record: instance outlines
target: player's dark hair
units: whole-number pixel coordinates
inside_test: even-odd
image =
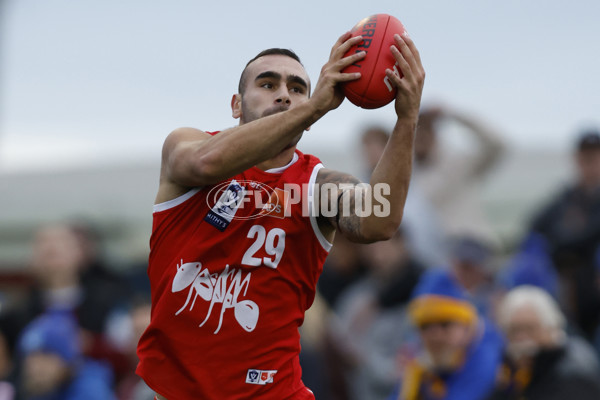
[[[247,77],[246,76],[246,71],[249,65],[256,60],[261,57],[271,55],[283,55],[291,58],[295,60],[302,65],[303,65],[298,55],[293,51],[289,49],[277,48],[270,48],[262,51],[249,61],[242,72],[239,82],[238,87],[238,93],[243,95],[243,90],[246,84]]]

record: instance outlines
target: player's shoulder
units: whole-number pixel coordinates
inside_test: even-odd
[[[172,150],[176,149],[179,144],[183,143],[190,142],[207,139],[211,137],[211,133],[200,130],[195,128],[187,127],[180,127],[170,132],[165,139],[163,146],[163,154],[165,154],[164,152],[170,153]]]
[[[203,131],[199,129],[190,127],[179,127],[170,132],[165,141],[174,140],[191,140],[210,137],[212,133],[210,132]]]

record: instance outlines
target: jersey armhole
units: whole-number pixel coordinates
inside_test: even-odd
[[[309,180],[308,185],[308,209],[311,227],[323,249],[329,252],[332,246],[332,245],[323,234],[320,229],[318,225],[316,211],[319,208],[315,206],[315,197],[314,199],[316,179],[319,171],[324,167],[321,163],[317,163],[314,167]]]

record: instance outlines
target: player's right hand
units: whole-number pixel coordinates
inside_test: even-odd
[[[341,73],[345,68],[365,58],[366,52],[358,52],[344,58],[344,56],[352,46],[358,44],[363,40],[361,35],[352,37],[351,32],[346,32],[337,41],[332,48],[328,62],[322,68],[316,87],[310,100],[320,112],[325,113],[338,107],[342,103],[345,98],[341,88],[340,83],[356,80],[360,78],[360,73]]]

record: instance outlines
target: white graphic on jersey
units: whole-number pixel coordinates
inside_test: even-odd
[[[203,269],[200,262],[185,263],[181,259],[181,264],[177,266],[177,271],[172,284],[172,293],[179,292],[189,287],[188,295],[184,305],[174,315],[179,315],[188,305],[192,296],[194,297],[189,309],[191,312],[198,297],[211,303],[204,321],[198,326],[202,327],[209,320],[215,304],[222,303],[218,326],[214,333],[218,333],[222,325],[224,313],[228,309],[233,308],[235,319],[244,330],[250,332],[255,329],[259,315],[259,307],[253,300],[237,300],[240,294],[245,296],[251,279],[250,271],[242,278],[242,269],[230,269],[228,264],[220,274],[215,273],[211,275],[207,269]]]

